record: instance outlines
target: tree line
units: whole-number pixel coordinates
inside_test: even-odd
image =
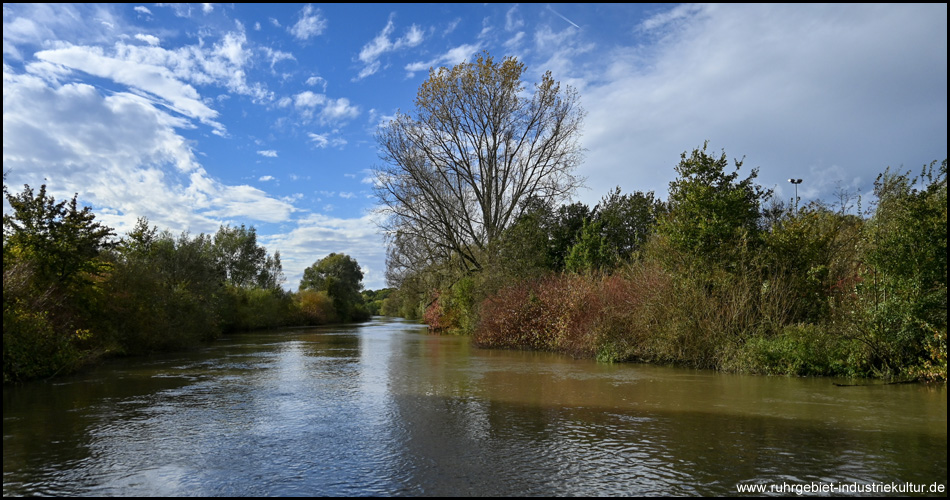
[[[643,361],[756,373],[946,379],[946,292],[947,162],[926,164],[919,175],[887,169],[875,181],[872,204],[862,208],[861,199],[842,191],[838,204],[783,202],[756,182],[758,169],[742,172],[743,162],[709,150],[708,143],[682,154],[665,201],[648,192],[623,193],[618,186],[593,207],[566,200],[583,181],[572,174],[581,153],[575,140],[583,114],[573,89],[560,87],[547,72],[529,93],[521,80],[525,68],[512,57],[498,63],[485,52],[473,61],[432,71],[419,91],[414,115],[400,115],[377,134],[385,166],[376,169],[376,183],[389,244],[387,279],[394,289],[382,305],[382,312],[424,320],[433,331],[469,334],[479,346],[551,350],[609,361]]]
[[[152,226],[142,217],[128,234],[118,239],[114,230],[98,222],[89,207],[80,207],[75,196],[69,201],[56,201],[42,185],[37,191],[26,185],[21,193],[10,193],[5,184],[3,190],[12,212],[3,216],[3,374],[5,383],[69,373],[107,356],[130,355],[192,347],[227,332],[295,325],[313,325],[364,320],[378,310],[378,301],[363,301],[362,273],[356,261],[345,254],[332,253],[308,267],[296,293],[281,288],[284,278],[279,252],[270,253],[258,243],[254,227],[222,225],[215,234],[175,234]]]

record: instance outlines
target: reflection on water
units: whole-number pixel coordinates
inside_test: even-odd
[[[283,496],[432,495],[733,495],[738,483],[947,483],[946,388],[917,385],[834,386],[830,380],[740,376],[642,365],[607,365],[542,353],[477,350],[464,338],[425,335],[416,324],[379,320],[362,326],[289,330],[238,335],[193,353],[114,362],[80,376],[4,389],[4,495],[123,495]]]

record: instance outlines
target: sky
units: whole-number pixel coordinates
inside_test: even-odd
[[[526,65],[525,82],[535,83],[548,70],[556,80],[577,90],[585,113],[581,139],[585,158],[576,173],[587,180],[573,199],[592,206],[617,186],[625,193],[652,191],[665,200],[681,154],[707,144],[711,152],[743,160],[742,176],[758,168],[758,182],[784,201],[795,196],[789,178],[804,179],[797,189],[802,201],[835,201],[842,192],[870,199],[875,178],[887,168],[918,173],[923,165],[947,158],[947,4],[856,5],[848,4],[465,4],[3,4],[3,173],[11,193],[43,184],[58,201],[77,195],[81,204],[92,207],[98,220],[124,234],[141,217],[171,233],[212,234],[223,225],[254,227],[268,253],[280,252],[288,289],[296,290],[304,269],[331,253],[346,253],[361,265],[367,290],[385,287],[385,241],[373,217],[372,168],[382,166],[374,133],[398,112],[412,113],[416,93],[431,69],[471,60],[484,50],[497,59],[512,55]]]

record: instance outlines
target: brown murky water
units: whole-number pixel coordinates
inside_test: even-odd
[[[736,495],[739,487],[755,485],[786,490],[759,492],[795,495],[797,488],[832,488],[831,494],[885,494],[882,488],[922,488],[926,496],[947,485],[947,395],[945,386],[905,385],[834,386],[833,380],[726,375],[713,372],[627,364],[606,365],[544,353],[481,350],[470,346],[467,338],[431,336],[416,324],[381,319],[360,326],[276,331],[233,335],[197,352],[112,362],[80,375],[4,389],[3,495],[217,496],[504,496]]]

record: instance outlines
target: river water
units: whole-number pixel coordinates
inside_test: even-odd
[[[834,386],[835,380],[750,376],[632,364],[604,364],[545,353],[477,349],[464,337],[427,335],[418,324],[380,318],[362,325],[235,334],[190,353],[111,361],[79,375],[3,389],[3,495],[194,496],[507,496],[736,495],[737,488],[757,485],[785,495],[815,489],[864,496],[860,489],[923,488],[924,495],[947,485],[947,386],[891,385]]]

